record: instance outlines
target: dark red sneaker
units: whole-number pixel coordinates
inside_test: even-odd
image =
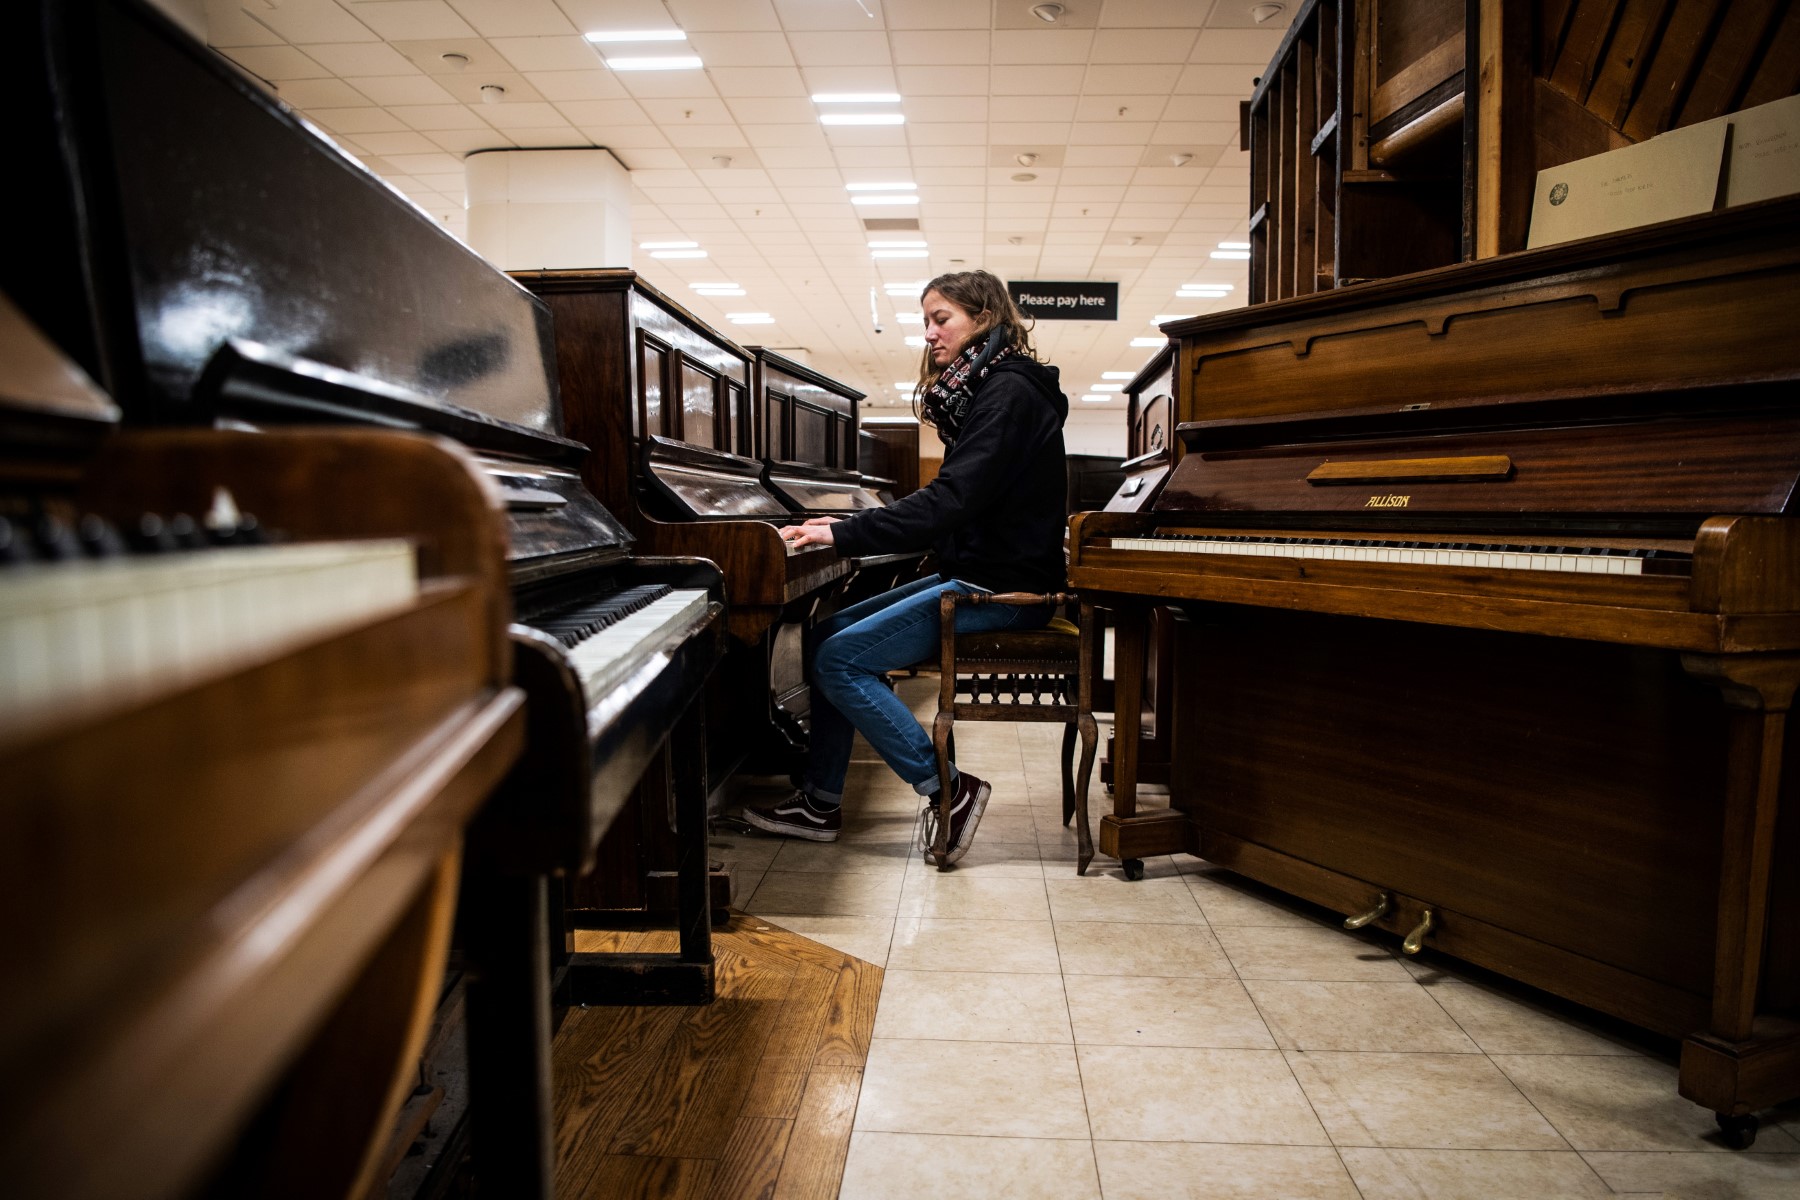
[[[991,788],[988,783],[965,771],[959,774],[952,799],[946,863],[955,863],[967,852],[991,793]],[[923,814],[921,834],[921,848],[927,861],[936,861],[934,850],[939,820],[938,798],[934,795],[928,799]]]
[[[797,790],[790,798],[769,809],[745,809],[744,818],[750,825],[769,833],[822,842],[833,842],[838,839],[842,825],[841,807],[822,807],[805,790]]]

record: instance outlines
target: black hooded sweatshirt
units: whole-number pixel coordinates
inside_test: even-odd
[[[961,434],[947,450],[939,474],[929,485],[885,508],[865,510],[834,525],[834,545],[843,557],[935,549],[942,578],[957,579],[997,592],[1055,592],[1065,582],[1066,464],[1063,429],[1069,406],[1060,389],[1057,369],[1022,357],[1009,357],[994,365],[976,385]]]

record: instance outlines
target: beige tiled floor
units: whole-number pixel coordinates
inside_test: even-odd
[[[1598,1026],[1444,960],[1402,961],[1385,937],[1346,934],[1328,915],[1186,856],[1148,861],[1145,880],[1127,883],[1111,859],[1097,858],[1086,879],[1074,876],[1074,835],[1061,826],[1057,726],[990,725],[957,732],[963,765],[994,783],[993,799],[970,854],[953,872],[938,873],[911,848],[917,800],[862,746],[851,774],[843,838],[827,845],[743,835],[715,839],[714,854],[732,863],[743,909],[888,969],[841,1192],[844,1198],[973,1197],[1073,1200],[1179,1197],[1363,1200],[1531,1200],[1623,1194],[1719,1200],[1800,1200],[1800,1110],[1769,1112],[1752,1153],[1727,1152],[1712,1135],[1712,1115],[1677,1097],[1673,1062],[1653,1040]],[[931,711],[932,681],[902,684],[916,711]]]

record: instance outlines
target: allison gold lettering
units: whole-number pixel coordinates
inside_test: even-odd
[[[1373,495],[1365,502],[1365,507],[1374,508],[1400,508],[1409,506],[1410,495],[1386,494],[1388,495]]]

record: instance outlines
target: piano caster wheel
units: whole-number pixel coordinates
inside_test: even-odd
[[[1132,881],[1142,880],[1144,873],[1144,865],[1142,860],[1133,858],[1122,860],[1121,864],[1125,879]]]
[[[1722,1139],[1726,1145],[1735,1150],[1744,1150],[1753,1145],[1760,1125],[1759,1118],[1752,1113],[1740,1116],[1718,1113],[1715,1117]]]

